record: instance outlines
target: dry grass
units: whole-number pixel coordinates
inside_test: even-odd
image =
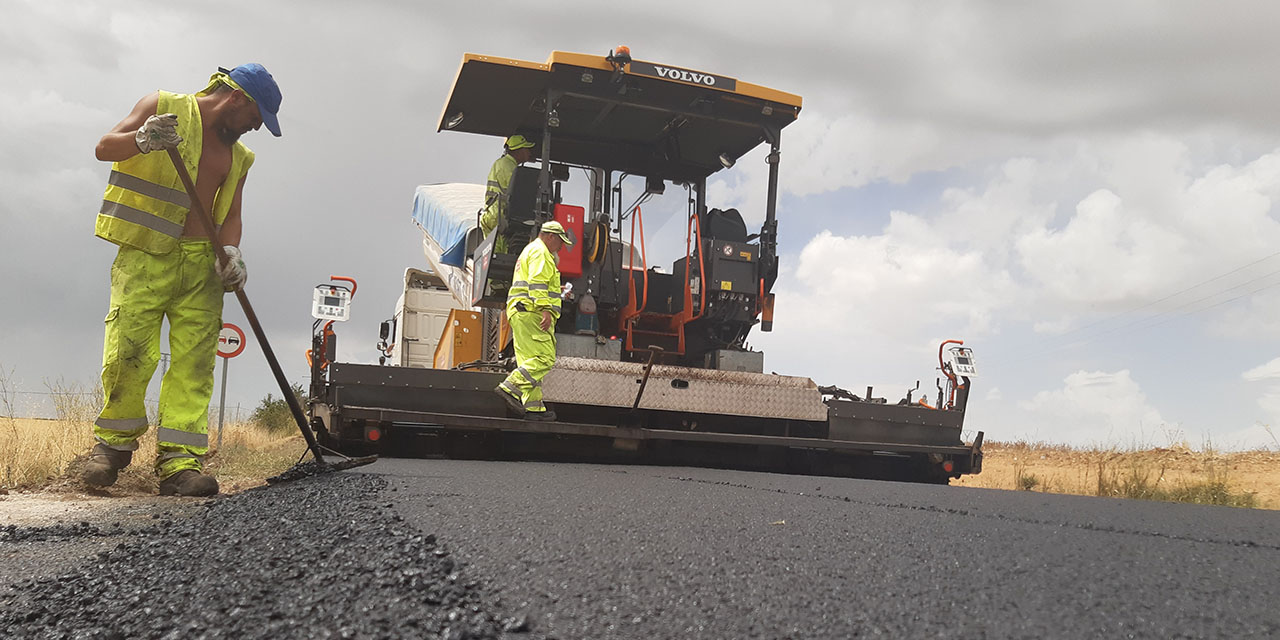
[[[82,467],[93,444],[92,425],[102,400],[100,389],[85,390],[60,381],[46,385],[58,418],[52,419],[18,418],[13,405],[12,377],[0,366],[0,525],[43,526],[72,521],[90,521],[100,518],[120,518],[119,508],[142,507],[168,499],[158,497],[158,480],[153,471],[155,448],[154,429],[142,437],[132,464],[120,473],[117,483],[106,489],[90,487],[80,480]],[[225,425],[222,446],[207,457],[205,470],[218,479],[222,493],[233,493],[265,484],[265,479],[289,468],[306,449],[301,436],[274,436],[259,426],[237,420]],[[211,426],[211,442],[216,446],[216,424]]]
[[[1005,443],[989,442],[984,445],[984,468],[981,474],[962,478],[952,484],[968,486],[1073,494],[1280,509],[1280,452],[1261,450],[1238,452],[1220,452],[1208,445],[1195,450],[1184,444],[1143,449],[1086,449],[1039,443]]]
[[[81,488],[77,480],[79,468],[93,444],[91,421],[77,422],[59,420],[0,417],[0,488],[7,490],[75,490]],[[282,436],[270,434],[250,423],[237,422],[224,426],[222,450],[212,450],[206,461],[206,472],[217,477],[225,492],[241,490],[263,484],[266,478],[284,471],[294,464],[305,450],[305,444],[299,435]],[[121,475],[115,487],[127,492],[154,493],[158,481],[153,472],[155,438],[153,429],[143,436],[133,462]],[[210,433],[211,441],[216,441],[216,429]]]
[[[48,490],[74,492],[86,489],[78,480],[78,470],[93,445],[92,425],[102,401],[101,388],[88,389],[60,380],[46,383],[57,417],[53,419],[17,418],[14,406],[10,372],[0,370],[0,490]],[[217,478],[225,491],[235,491],[263,484],[265,479],[289,468],[306,449],[299,435],[275,435],[254,424],[238,421],[224,425],[221,450],[212,450],[206,461],[206,471]],[[113,491],[125,493],[154,493],[158,483],[152,468],[155,451],[155,436],[152,428],[141,440],[132,464],[121,475]],[[217,446],[217,422],[210,426],[210,443]]]

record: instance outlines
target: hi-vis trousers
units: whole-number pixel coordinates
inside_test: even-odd
[[[498,387],[520,400],[527,412],[545,412],[546,408],[542,401],[543,395],[542,380],[554,365],[556,356],[556,345],[553,331],[554,326],[545,331],[540,328],[541,311],[516,311],[509,314],[517,366]]]
[[[146,432],[149,423],[143,399],[160,357],[161,321],[168,318],[170,364],[161,382],[156,473],[163,478],[185,469],[201,470],[203,457],[208,453],[207,412],[213,388],[213,375],[221,317],[224,289],[214,270],[215,258],[210,240],[184,240],[166,255],[155,255],[122,246],[112,267],[110,308],[106,317],[102,377],[105,402],[93,430],[97,441],[117,450],[136,451],[138,438]]]

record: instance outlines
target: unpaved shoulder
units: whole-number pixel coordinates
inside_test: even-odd
[[[109,551],[138,533],[156,528],[164,521],[188,517],[206,501],[157,496],[115,495],[93,495],[38,492],[0,495],[0,590],[29,580],[56,575],[93,562],[97,554]]]

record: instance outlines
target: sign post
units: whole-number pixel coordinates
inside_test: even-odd
[[[224,323],[218,339],[217,355],[223,358],[222,378],[220,398],[217,441],[217,450],[221,451],[225,408],[225,403],[228,363],[229,359],[241,354],[245,347],[245,334],[239,327],[230,323]]]

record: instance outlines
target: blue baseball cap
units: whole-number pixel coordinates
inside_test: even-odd
[[[220,68],[219,71],[223,72],[254,100],[258,107],[264,124],[273,135],[279,137],[281,133],[277,116],[282,97],[278,86],[272,76],[260,63],[247,63],[228,70]]]

